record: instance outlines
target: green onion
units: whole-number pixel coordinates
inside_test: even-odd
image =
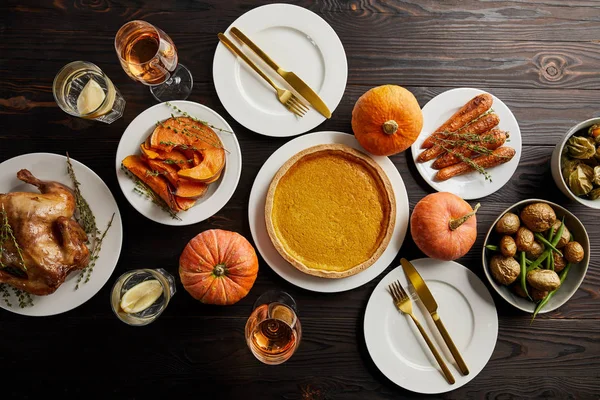
[[[498,246],[490,244],[489,244],[484,247],[487,249],[493,251],[497,251],[499,250]]]

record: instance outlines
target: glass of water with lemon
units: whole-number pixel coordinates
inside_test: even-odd
[[[111,296],[111,305],[114,312],[120,320],[130,325],[139,326],[146,325],[154,321],[165,309],[176,290],[174,277],[163,269],[137,269],[126,273],[120,276],[115,283],[112,289]]]
[[[110,124],[122,116],[125,106],[125,101],[118,90],[97,65],[84,61],[74,61],[64,66],[57,74],[53,83],[53,92],[55,100],[61,109],[71,115],[82,118],[101,121]]]

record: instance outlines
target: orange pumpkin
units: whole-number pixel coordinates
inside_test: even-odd
[[[227,305],[234,304],[246,296],[256,280],[258,269],[258,260],[253,246],[242,236],[236,232],[215,229],[202,232],[190,240],[180,256],[179,267],[179,272],[182,283],[187,292],[196,299],[206,304]]]
[[[479,207],[478,203],[474,209],[463,199],[451,193],[445,192],[441,192],[428,195],[419,201],[413,211],[410,222],[412,238],[419,248],[429,257],[442,260],[454,260],[463,256],[470,250],[476,240],[477,232],[475,213]]]
[[[384,85],[370,89],[357,100],[352,113],[352,128],[356,138],[364,149],[373,154],[389,156],[406,150],[417,138],[423,126],[423,118],[420,106],[412,93],[405,88],[395,85]]]

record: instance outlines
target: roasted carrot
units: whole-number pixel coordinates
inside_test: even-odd
[[[462,107],[443,124],[431,135],[424,141],[421,147],[424,148],[431,148],[435,143],[434,138],[438,135],[444,132],[455,132],[484,113],[491,108],[493,100],[492,96],[488,93],[484,93],[473,98]]]
[[[441,134],[438,138],[434,139],[434,142],[442,142],[447,139],[452,140],[460,139],[460,134],[474,134],[479,135],[490,130],[497,125],[500,121],[499,117],[493,112],[478,119],[472,123],[462,128],[455,133],[449,134]],[[453,148],[451,144],[444,145],[436,144],[434,146],[421,152],[417,158],[417,162],[424,162],[429,161],[445,153],[445,149],[442,147]]]
[[[508,162],[513,158],[516,152],[512,147],[503,146],[493,151],[492,154],[478,157],[471,161],[477,166],[486,169]],[[474,170],[475,167],[466,162],[462,162],[444,168],[438,171],[434,178],[436,181],[443,181],[458,175],[461,175]]]
[[[490,150],[494,150],[503,145],[508,137],[507,133],[498,129],[493,129],[490,131],[486,132],[481,135],[481,140],[475,141],[470,141],[462,145],[456,147],[450,152],[445,153],[435,160],[431,166],[434,169],[441,169],[455,164],[461,161],[461,156],[468,158],[478,153],[474,147],[481,147]]]

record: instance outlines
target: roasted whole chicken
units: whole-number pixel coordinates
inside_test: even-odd
[[[72,218],[75,211],[75,197],[71,190],[60,183],[49,181],[42,181],[34,177],[29,170],[23,169],[18,172],[17,177],[21,180],[37,187],[41,193],[25,192],[14,192],[0,195],[0,210],[4,207],[8,222],[22,253],[21,258],[12,238],[2,237],[0,245],[0,282],[9,284],[19,289],[35,295],[47,295],[56,291],[71,271],[82,269],[88,264],[90,253],[86,245],[87,235],[81,226]]]

